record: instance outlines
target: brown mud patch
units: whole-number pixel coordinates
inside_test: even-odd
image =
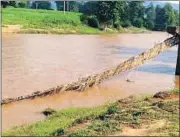
[[[2,33],[16,33],[20,32],[22,26],[20,25],[6,25],[2,27]]]
[[[122,132],[118,133],[117,133],[114,135],[112,136],[145,136],[149,135],[149,133],[153,132],[155,130],[163,127],[166,123],[166,121],[164,120],[160,120],[156,121],[151,124],[147,125],[143,125],[140,127],[138,127],[138,128],[126,125],[122,125],[120,126],[122,130]]]

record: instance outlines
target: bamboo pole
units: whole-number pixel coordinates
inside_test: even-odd
[[[66,4],[64,0],[64,15],[65,13],[66,7],[65,3]]]

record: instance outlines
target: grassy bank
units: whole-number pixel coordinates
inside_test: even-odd
[[[43,121],[37,122],[33,124],[13,128],[3,132],[3,135],[26,136],[26,135],[33,136],[57,136],[61,135],[76,136],[86,136],[109,135],[130,135],[133,133],[132,135],[141,135],[145,136],[149,135],[164,136],[179,136],[179,98],[178,100],[179,90],[174,90],[169,92],[167,97],[163,98],[164,99],[152,97],[139,98],[131,97],[124,99],[118,101],[114,103],[102,106],[91,108],[73,108],[65,109],[60,111],[56,111],[50,115]]]
[[[120,28],[119,30],[113,29],[107,29],[104,31],[102,31],[98,29],[90,27],[82,23],[80,19],[81,13],[69,12],[63,13],[65,12],[59,11],[43,10],[37,9],[39,10],[34,9],[30,9],[12,8],[6,8],[2,9],[2,26],[6,27],[8,25],[20,25],[21,27],[19,31],[17,32],[22,33],[43,33],[48,34],[46,33],[61,34],[91,34],[112,33],[138,33],[147,32],[147,30],[143,28],[137,28],[133,27],[125,28]]]

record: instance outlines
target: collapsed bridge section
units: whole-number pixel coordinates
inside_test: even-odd
[[[32,99],[39,96],[44,96],[52,94],[61,92],[62,91],[73,91],[71,90],[78,91],[83,91],[90,87],[91,87],[94,85],[100,84],[102,81],[120,73],[131,69],[143,64],[144,64],[145,61],[153,58],[160,54],[161,52],[165,51],[173,46],[178,45],[180,42],[179,38],[180,38],[179,32],[178,34],[176,31],[176,29],[172,28],[168,28],[167,30],[169,33],[173,35],[173,36],[167,39],[161,43],[157,44],[152,48],[144,52],[125,61],[121,63],[115,67],[98,74],[92,75],[81,79],[76,82],[73,82],[69,84],[57,86],[57,87],[42,91],[37,91],[30,95],[15,97],[17,98],[7,98],[2,100],[1,103],[1,104],[5,104],[9,103],[26,99]],[[179,56],[180,56],[178,53],[178,57],[176,73],[178,75],[180,72],[180,60]],[[179,51],[180,47],[178,50]]]

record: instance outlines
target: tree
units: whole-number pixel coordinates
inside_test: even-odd
[[[125,19],[126,14],[124,13],[127,13],[125,9],[126,3],[125,1],[99,1],[97,4],[97,11],[99,12],[96,12],[96,16],[99,18],[100,22],[111,25],[119,26],[123,20],[124,19]]]
[[[167,26],[165,20],[165,15],[164,17],[165,13],[164,8],[163,8],[159,5],[157,5],[155,10],[156,12],[155,25],[154,29],[157,30],[165,30],[166,26]]]
[[[154,28],[156,15],[155,6],[154,8],[153,2],[152,4],[151,2],[145,10],[145,17],[144,26],[149,29],[152,30]]]
[[[176,24],[176,19],[173,7],[170,5],[172,4],[166,3],[164,7],[164,15],[165,21],[167,24],[168,25],[172,26]]]
[[[135,20],[133,24],[135,26],[139,28],[143,27],[143,19],[141,18],[139,18]]]
[[[64,10],[64,1],[55,1],[56,3],[57,10],[61,10],[60,11]]]
[[[17,7],[16,2],[17,1],[9,1],[8,5],[13,7]]]
[[[178,26],[180,25],[180,15],[178,11],[174,9],[175,19],[175,25]]]
[[[143,20],[145,9],[143,5],[143,2],[141,1],[132,1],[130,2],[129,3],[129,12],[128,10],[129,14],[129,17],[132,24],[133,25],[137,27],[139,26],[136,26],[138,21],[138,25],[140,22],[143,22]]]
[[[69,3],[69,11],[76,12],[80,11],[79,10],[80,3],[75,1],[68,1]]]
[[[19,1],[17,5],[19,6],[17,7],[24,8],[28,7],[28,2],[26,1],[20,1],[20,3]]]
[[[80,7],[79,11],[86,15],[97,15],[98,9],[98,5],[97,7],[98,2],[96,1],[88,1],[90,2],[82,3],[82,5]]]
[[[99,18],[100,22],[110,25],[112,25],[114,20],[115,16],[118,16],[118,12],[117,9],[113,9],[112,6],[116,6],[114,5],[115,3],[115,1],[98,1],[97,6],[98,9],[97,16]]]
[[[81,5],[81,3],[74,1],[65,1],[65,6],[66,6],[65,10],[68,11],[75,12],[79,12],[79,9]],[[57,10],[63,11],[64,9],[64,1],[55,1],[56,3]]]
[[[8,5],[8,1],[1,1],[1,4],[3,8],[6,8]]]
[[[36,9],[44,9],[51,10],[51,3],[48,1],[34,1],[32,4],[31,8]]]

